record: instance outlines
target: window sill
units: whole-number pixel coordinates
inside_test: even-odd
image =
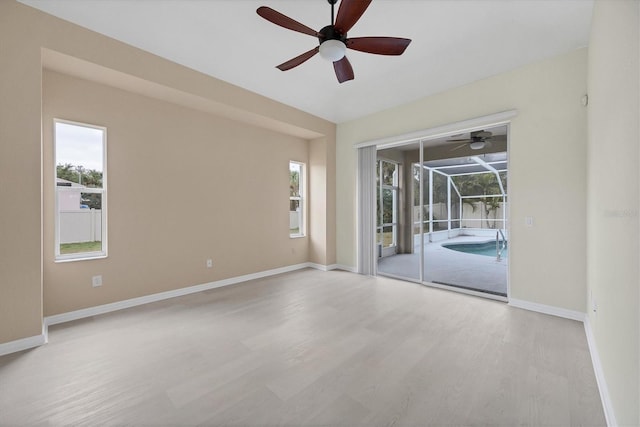
[[[307,236],[303,234],[299,234],[301,235],[290,235],[289,238],[291,239],[295,239],[304,238]]]
[[[56,258],[54,262],[57,263],[63,263],[79,261],[86,261],[102,259],[108,258],[106,254],[101,254],[99,255],[92,256],[88,256],[69,258]]]

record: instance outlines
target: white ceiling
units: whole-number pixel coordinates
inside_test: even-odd
[[[374,0],[348,36],[393,36],[413,39],[403,56],[378,56],[350,50],[348,55],[355,72],[355,80],[338,84],[332,66],[318,55],[296,68],[283,72],[274,67],[316,46],[318,39],[279,27],[259,17],[255,11],[259,6],[266,5],[316,30],[330,23],[330,7],[326,0],[19,0],[36,8],[225,81],[334,122],[340,123],[519,67],[523,65],[570,51],[587,45],[593,0]]]

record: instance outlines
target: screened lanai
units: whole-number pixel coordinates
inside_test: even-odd
[[[449,157],[422,161],[411,148],[378,151],[377,166],[377,230],[378,274],[490,294],[499,297],[507,297],[508,234],[507,230],[508,206],[507,179],[508,166],[505,135],[505,151],[493,152],[466,150],[464,156],[456,157],[455,147],[445,150]]]
[[[473,229],[476,233],[482,230],[505,230],[505,223],[507,203],[507,162],[506,153],[491,153],[475,156],[422,162],[423,171],[423,202],[414,199],[414,204],[416,223],[414,227],[420,225],[418,221],[423,220],[423,230],[429,233],[430,240],[437,239],[435,232],[447,230],[447,237],[453,237],[457,233]],[[420,189],[419,172],[420,164],[414,164],[414,193],[419,193]],[[424,209],[418,209],[422,205]]]

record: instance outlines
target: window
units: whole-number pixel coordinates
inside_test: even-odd
[[[398,208],[399,186],[399,165],[394,162],[378,159],[376,168],[377,192],[377,242],[380,246],[378,256],[385,256],[395,254],[396,250],[398,235]]]
[[[103,257],[107,256],[106,230],[106,128],[60,120],[54,120],[55,202],[55,256],[57,261]]]
[[[304,206],[304,191],[305,187],[304,182],[304,164],[299,162],[291,161],[289,164],[290,198],[289,219],[290,237],[302,237],[305,235]]]

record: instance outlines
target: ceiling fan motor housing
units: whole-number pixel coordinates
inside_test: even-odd
[[[346,38],[347,40],[346,34],[342,34],[338,31],[337,31],[333,25],[329,25],[322,28],[319,32],[318,38],[321,45],[323,43],[326,41],[333,40],[338,40],[346,44]]]
[[[329,25],[320,30],[318,37],[320,44],[319,51],[321,56],[325,59],[334,62],[341,60],[345,56],[346,50],[346,33],[344,35],[337,31],[333,25]]]

